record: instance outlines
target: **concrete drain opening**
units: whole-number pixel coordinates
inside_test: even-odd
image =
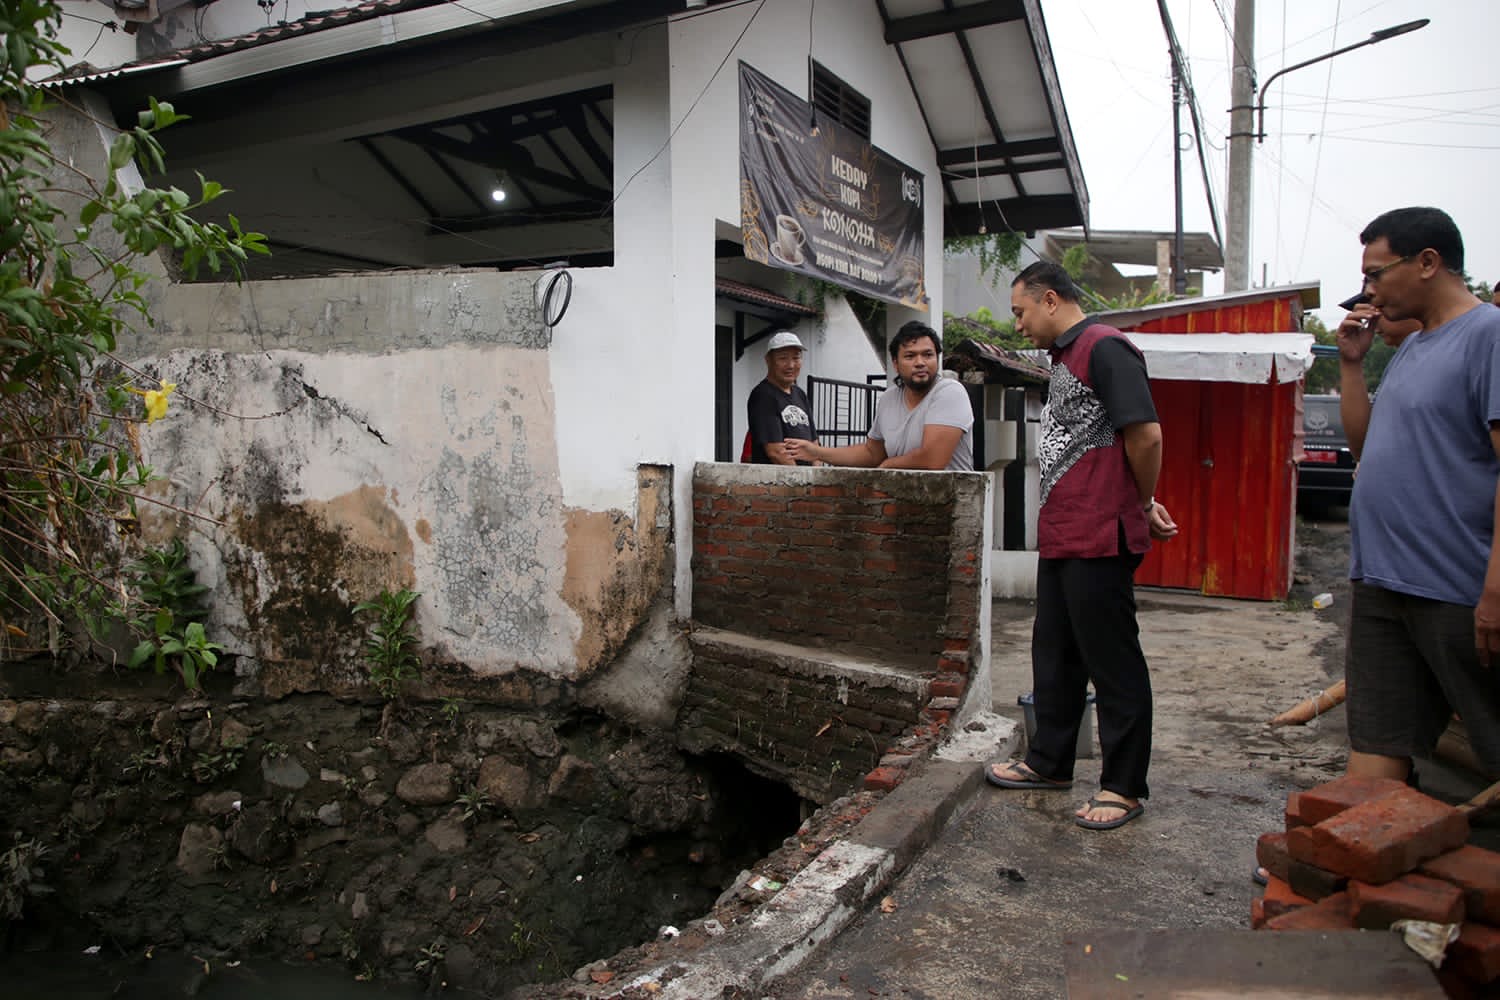
[[[663,925],[688,926],[710,914],[723,891],[799,829],[803,802],[792,790],[754,774],[728,754],[689,755],[665,733],[646,733],[576,709],[539,713],[486,704],[410,704],[398,711],[313,694],[267,700],[155,700],[137,688],[107,697],[19,696],[0,697],[1,840],[44,847],[36,866],[50,893],[32,897],[7,931],[10,950],[49,953],[74,976],[85,948],[113,981],[128,980],[171,955],[199,957],[213,979],[229,979],[253,966],[287,998],[321,995],[266,969],[280,960],[388,984],[417,983],[500,995],[523,984],[563,981],[581,967],[654,940]],[[184,962],[184,975],[200,976],[199,962]]]

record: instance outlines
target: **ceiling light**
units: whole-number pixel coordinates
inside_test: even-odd
[[[495,176],[492,188],[490,192],[491,199],[496,203],[503,203],[507,197],[505,186],[507,179],[505,171],[498,171]]]

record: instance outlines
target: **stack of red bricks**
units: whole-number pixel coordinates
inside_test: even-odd
[[[1396,920],[1409,919],[1462,926],[1458,940],[1449,946],[1441,971],[1444,983],[1462,994],[1464,985],[1479,986],[1500,981],[1500,854],[1467,844],[1470,829],[1466,813],[1393,780],[1345,777],[1288,797],[1285,832],[1262,834],[1257,845],[1257,860],[1271,874],[1264,895],[1252,903],[1252,927],[1273,930],[1387,929]]]

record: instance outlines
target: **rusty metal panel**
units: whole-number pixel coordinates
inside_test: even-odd
[[[1283,598],[1290,584],[1295,488],[1295,426],[1300,398],[1300,383],[1261,385],[1221,383],[1152,382],[1152,389],[1164,435],[1163,469],[1156,495],[1183,528],[1171,543],[1155,544],[1136,575],[1138,584],[1197,590],[1210,595],[1269,600]]]
[[[1183,528],[1179,536],[1168,543],[1155,543],[1136,575],[1137,582],[1146,585],[1197,590],[1202,586],[1204,520],[1200,512],[1206,503],[1206,493],[1211,469],[1204,464],[1206,441],[1203,434],[1205,424],[1201,399],[1204,387],[1203,383],[1155,380],[1150,385],[1163,431],[1163,466],[1156,495]]]
[[[1263,302],[1228,305],[1220,307],[1210,306],[1176,315],[1151,319],[1138,324],[1121,326],[1122,331],[1148,333],[1252,333],[1297,332],[1294,307],[1298,301],[1296,294]]]
[[[1152,380],[1152,389],[1164,435],[1163,469],[1156,495],[1183,528],[1179,536],[1168,544],[1155,544],[1137,573],[1138,584],[1199,590],[1206,594],[1267,600],[1284,598],[1290,586],[1295,505],[1296,461],[1301,449],[1301,383],[1260,385]],[[1125,329],[1146,333],[1263,333],[1295,331],[1295,294],[1267,301],[1213,307],[1152,320]]]

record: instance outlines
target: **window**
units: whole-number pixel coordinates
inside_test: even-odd
[[[836,121],[868,141],[871,135],[871,101],[814,60],[810,60],[811,70],[811,103],[817,115]]]

